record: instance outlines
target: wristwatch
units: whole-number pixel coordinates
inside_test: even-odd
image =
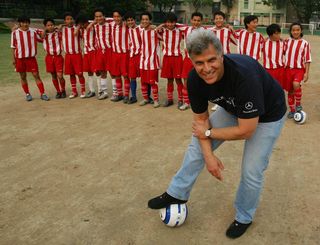
[[[211,134],[211,131],[212,127],[211,127],[205,131],[205,136],[209,138]]]

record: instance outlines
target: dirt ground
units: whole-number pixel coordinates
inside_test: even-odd
[[[243,145],[241,141],[227,142],[216,152],[225,165],[224,182],[218,182],[204,170],[195,185],[188,205],[189,215],[185,224],[179,228],[168,228],[161,222],[158,212],[147,208],[147,200],[165,191],[170,180],[180,165],[191,134],[192,111],[179,112],[176,107],[154,109],[150,106],[143,107],[93,99],[55,100],[44,102],[39,99],[35,84],[31,80],[30,87],[35,101],[26,103],[19,84],[0,86],[0,244],[62,244],[70,245],[78,244],[221,244],[319,244],[320,234],[320,182],[319,173],[320,153],[319,149],[320,105],[319,65],[320,37],[308,37],[313,47],[313,60],[309,82],[303,86],[303,105],[309,117],[306,125],[297,125],[291,120],[287,120],[281,136],[274,150],[266,176],[265,186],[254,222],[245,235],[235,241],[226,238],[224,232],[234,218],[233,202],[240,175],[240,167]],[[45,84],[51,98],[55,94],[50,80],[46,79]],[[162,99],[165,95],[165,84],[162,80],[160,87]]]

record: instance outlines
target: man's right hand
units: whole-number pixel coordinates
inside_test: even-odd
[[[205,159],[207,169],[209,172],[210,173],[219,180],[222,181],[223,179],[222,172],[220,171],[224,170],[224,167],[222,163],[219,158],[212,154],[213,155],[208,158],[209,159]]]

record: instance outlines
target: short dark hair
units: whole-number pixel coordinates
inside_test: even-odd
[[[79,15],[76,17],[76,21],[74,22],[78,25],[79,24],[84,24],[88,22],[88,17],[87,19],[86,15],[81,15],[83,14]]]
[[[130,18],[135,19],[135,13],[131,11],[129,11],[124,15],[124,19],[126,20]]]
[[[266,28],[266,31],[268,35],[268,36],[272,36],[273,34],[279,32],[277,33],[281,33],[281,29],[279,25],[274,23],[270,25]]]
[[[172,22],[177,22],[177,17],[174,13],[170,12],[166,14],[164,20],[165,23],[167,21]]]
[[[199,12],[193,12],[191,16],[191,20],[194,16],[200,17],[202,21],[203,17],[203,14]]]
[[[215,19],[216,15],[220,15],[221,16],[225,19],[226,19],[225,13],[221,11],[217,11],[213,13],[213,19],[214,17]]]
[[[122,10],[118,9],[113,9],[112,11],[112,15],[115,13],[120,13],[118,14],[122,17],[124,15]]]
[[[296,22],[295,22],[291,24],[289,28],[290,37],[293,38],[292,34],[291,33],[293,26],[297,25],[300,26],[301,30],[300,38],[301,37],[302,39],[303,35],[303,28],[301,24],[302,23]]]
[[[65,20],[67,16],[71,16],[73,19],[72,13],[70,12],[65,12],[64,15],[64,20]]]
[[[140,14],[140,21],[142,18],[142,16],[147,15],[149,18],[149,20],[152,20],[152,16],[150,12],[144,12]]]
[[[29,23],[30,25],[30,18],[24,15],[20,16],[19,16],[17,20],[20,24],[21,22],[24,23]]]
[[[245,28],[247,29],[248,26],[247,26],[251,21],[258,20],[258,17],[254,15],[249,15],[245,17],[244,20]]]
[[[94,13],[94,16],[96,12],[101,12],[104,16],[104,12],[103,9],[99,8],[96,8],[93,13]]]
[[[50,22],[52,22],[55,26],[55,21],[51,18],[46,18],[43,20],[43,24],[45,27],[47,23]]]

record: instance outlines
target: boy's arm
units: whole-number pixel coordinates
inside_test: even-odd
[[[18,24],[14,24],[12,28],[11,29],[12,32],[18,29],[19,27],[19,25]]]
[[[94,21],[90,22],[90,23],[87,27],[86,29],[87,31],[91,29],[96,23],[95,19]]]
[[[12,57],[12,63],[15,67],[16,62],[15,57],[16,41],[15,36],[13,31],[11,34],[11,41]]]
[[[305,65],[305,71],[303,79],[303,81],[305,84],[308,80],[310,66],[310,62],[307,62]]]
[[[15,54],[15,48],[12,48],[12,63],[15,68],[16,63]]]

